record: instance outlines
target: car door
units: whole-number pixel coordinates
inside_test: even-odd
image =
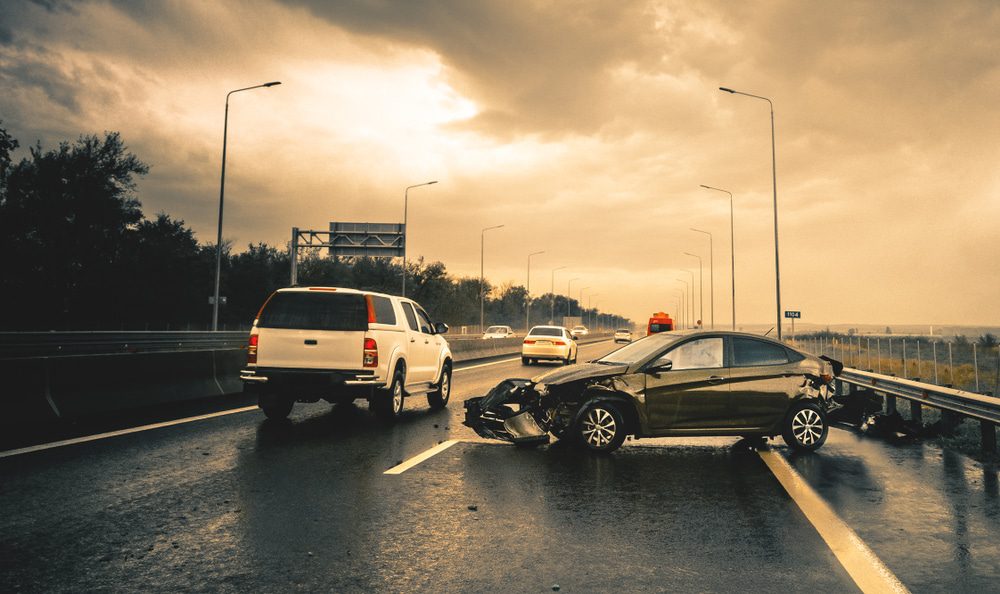
[[[421,331],[419,315],[412,302],[405,301],[401,302],[406,320],[407,360],[407,375],[406,384],[411,385],[416,383],[429,381],[428,376],[427,345],[428,335]]]
[[[437,381],[437,375],[439,358],[443,345],[443,338],[434,332],[434,325],[429,316],[419,305],[414,304],[418,320],[422,341],[418,339],[417,346],[420,351],[420,360],[423,367],[423,372],[419,381],[433,382]]]
[[[730,391],[728,383],[729,371],[725,366],[725,342],[723,337],[705,337],[683,342],[670,348],[646,366],[645,380],[646,384],[645,392],[647,412],[650,429],[653,433],[677,430],[690,430],[714,428],[728,426],[732,413]],[[670,369],[659,371],[655,370],[669,361],[671,365]]]
[[[761,428],[771,427],[784,418],[790,402],[799,392],[804,380],[798,363],[803,358],[791,352],[782,345],[749,337],[732,337],[731,387],[736,419],[740,427]]]

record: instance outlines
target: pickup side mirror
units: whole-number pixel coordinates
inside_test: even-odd
[[[434,325],[435,334],[444,334],[448,332],[449,328],[447,324],[440,322],[436,322]]]
[[[650,367],[646,369],[646,373],[656,374],[672,370],[672,361],[668,359],[667,360],[663,360],[658,364]]]

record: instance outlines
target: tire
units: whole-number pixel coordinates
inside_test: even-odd
[[[437,385],[437,389],[427,394],[428,403],[431,409],[436,410],[445,408],[450,398],[452,371],[450,363],[445,363],[442,369],[441,377]]]
[[[263,403],[258,404],[268,419],[275,420],[282,420],[287,418],[293,407],[294,401],[287,399],[275,398]]]
[[[619,448],[626,438],[627,430],[623,415],[615,405],[607,402],[597,402],[586,406],[574,428],[574,433],[578,444],[584,448],[597,453],[609,453]]]
[[[563,365],[570,365],[571,361],[568,355],[567,356],[564,360],[563,358],[562,361]]]
[[[531,365],[531,360],[527,357],[521,356],[522,365],[527,366]]]
[[[397,367],[394,373],[392,382],[387,390],[379,390],[373,395],[372,408],[374,413],[378,418],[389,421],[396,419],[402,411],[405,397],[403,389],[405,381],[405,370],[401,367]]]
[[[792,407],[787,416],[783,427],[782,436],[786,444],[793,449],[801,451],[813,451],[822,446],[826,439],[829,431],[829,427],[825,412],[817,405],[811,402],[800,402]]]

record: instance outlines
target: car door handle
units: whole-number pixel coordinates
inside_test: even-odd
[[[720,376],[714,375],[713,376],[708,377],[707,382],[711,384],[717,384],[723,381],[726,379]]]
[[[304,342],[305,345],[317,345],[318,341],[314,339],[305,339]]]
[[[416,342],[415,340],[416,339],[411,337],[410,340],[411,343]]]

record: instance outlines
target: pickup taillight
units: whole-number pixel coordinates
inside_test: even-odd
[[[257,353],[258,349],[259,335],[255,334],[250,335],[247,350],[247,364],[256,364],[257,360]]]
[[[367,338],[364,340],[363,353],[363,367],[368,368],[373,368],[378,367],[378,353],[376,341],[372,338]]]

